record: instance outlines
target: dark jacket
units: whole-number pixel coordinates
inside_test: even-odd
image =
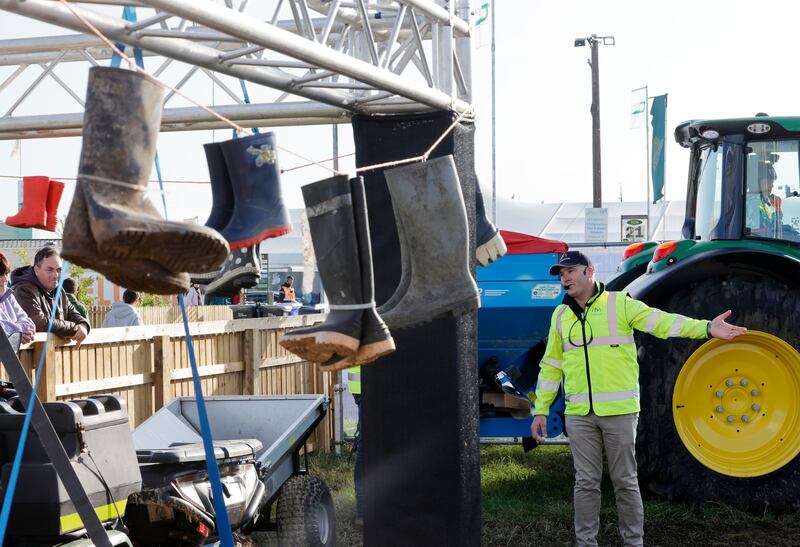
[[[88,318],[88,311],[85,305],[80,302],[74,294],[67,293],[67,297],[70,303],[75,307],[79,314],[85,318]]]
[[[14,293],[19,304],[36,326],[37,332],[46,332],[54,300],[54,293],[47,292],[41,285],[36,277],[32,266],[26,266],[15,269],[10,275]],[[88,320],[79,313],[66,297],[66,293],[62,291],[60,297],[51,332],[61,337],[70,338],[76,334],[78,325],[83,324],[88,332],[90,328]]]

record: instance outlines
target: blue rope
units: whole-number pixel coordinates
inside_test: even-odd
[[[165,218],[168,217],[167,205],[164,190],[164,186],[161,171],[158,153],[156,149],[155,162],[155,166],[158,178]],[[137,22],[136,7],[124,7],[122,18],[129,22]],[[144,63],[142,50],[138,47],[134,47],[133,52],[136,65],[144,70]],[[122,58],[114,51],[111,61],[111,66],[116,68],[120,67]],[[124,51],[125,45],[121,43],[116,43],[116,46],[120,51]]]
[[[247,89],[245,81],[241,78],[239,81],[243,93],[243,97],[245,104],[251,104],[250,98]],[[257,127],[252,129],[256,135],[261,133]],[[235,131],[234,129],[234,139],[235,137]]]
[[[211,481],[212,493],[212,500],[216,516],[217,533],[223,547],[234,547],[230,523],[224,501],[219,470],[214,451],[206,407],[196,363],[183,294],[179,294],[178,298],[181,309],[186,338],[186,342],[192,371],[192,376],[206,460],[207,470]]]
[[[44,367],[44,361],[46,353],[47,338],[43,347],[35,376],[31,398],[25,406],[26,411],[22,429],[7,487],[4,496],[2,510],[0,514],[0,545],[2,545],[6,532],[15,490],[31,420],[32,415],[33,403]],[[68,262],[64,261],[55,294],[53,306],[51,310],[47,330],[47,337],[49,338],[57,309],[63,282],[68,268]]]

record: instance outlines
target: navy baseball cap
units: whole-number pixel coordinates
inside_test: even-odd
[[[550,275],[559,275],[560,269],[563,267],[587,266],[592,266],[592,263],[586,255],[579,251],[569,251],[560,255],[558,263],[551,266],[549,271]]]

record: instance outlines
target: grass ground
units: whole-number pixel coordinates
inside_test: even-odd
[[[494,446],[481,448],[482,546],[567,546],[572,544],[572,495],[573,471],[569,448],[561,446],[541,447],[525,455],[519,446]],[[694,508],[645,496],[645,524],[646,544],[653,547],[758,546],[781,547],[800,546],[800,514],[776,516],[769,514],[756,516],[723,506],[713,505]],[[321,454],[310,458],[311,471],[324,480],[333,493],[338,519],[337,545],[351,547],[362,546],[360,530],[354,526],[355,506],[352,472],[353,457],[346,455]],[[616,526],[616,513],[610,481],[605,477],[603,485],[603,502],[601,513],[600,546],[621,546]],[[261,545],[271,544],[265,535],[257,541]]]

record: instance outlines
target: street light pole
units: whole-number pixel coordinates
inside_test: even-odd
[[[593,207],[598,208],[602,207],[601,189],[601,147],[600,114],[599,77],[599,65],[598,42],[594,34],[589,41],[591,49],[592,95],[592,103],[591,107],[592,121],[592,138],[593,178]]]
[[[591,106],[592,124],[592,136],[593,146],[592,150],[593,166],[593,208],[600,208],[602,204],[601,179],[601,147],[600,114],[599,75],[599,55],[598,48],[599,44],[610,45],[615,45],[614,36],[598,36],[594,34],[586,38],[577,38],[574,43],[575,47],[583,47],[588,41],[591,51],[591,55],[589,63],[592,73],[592,102]]]

